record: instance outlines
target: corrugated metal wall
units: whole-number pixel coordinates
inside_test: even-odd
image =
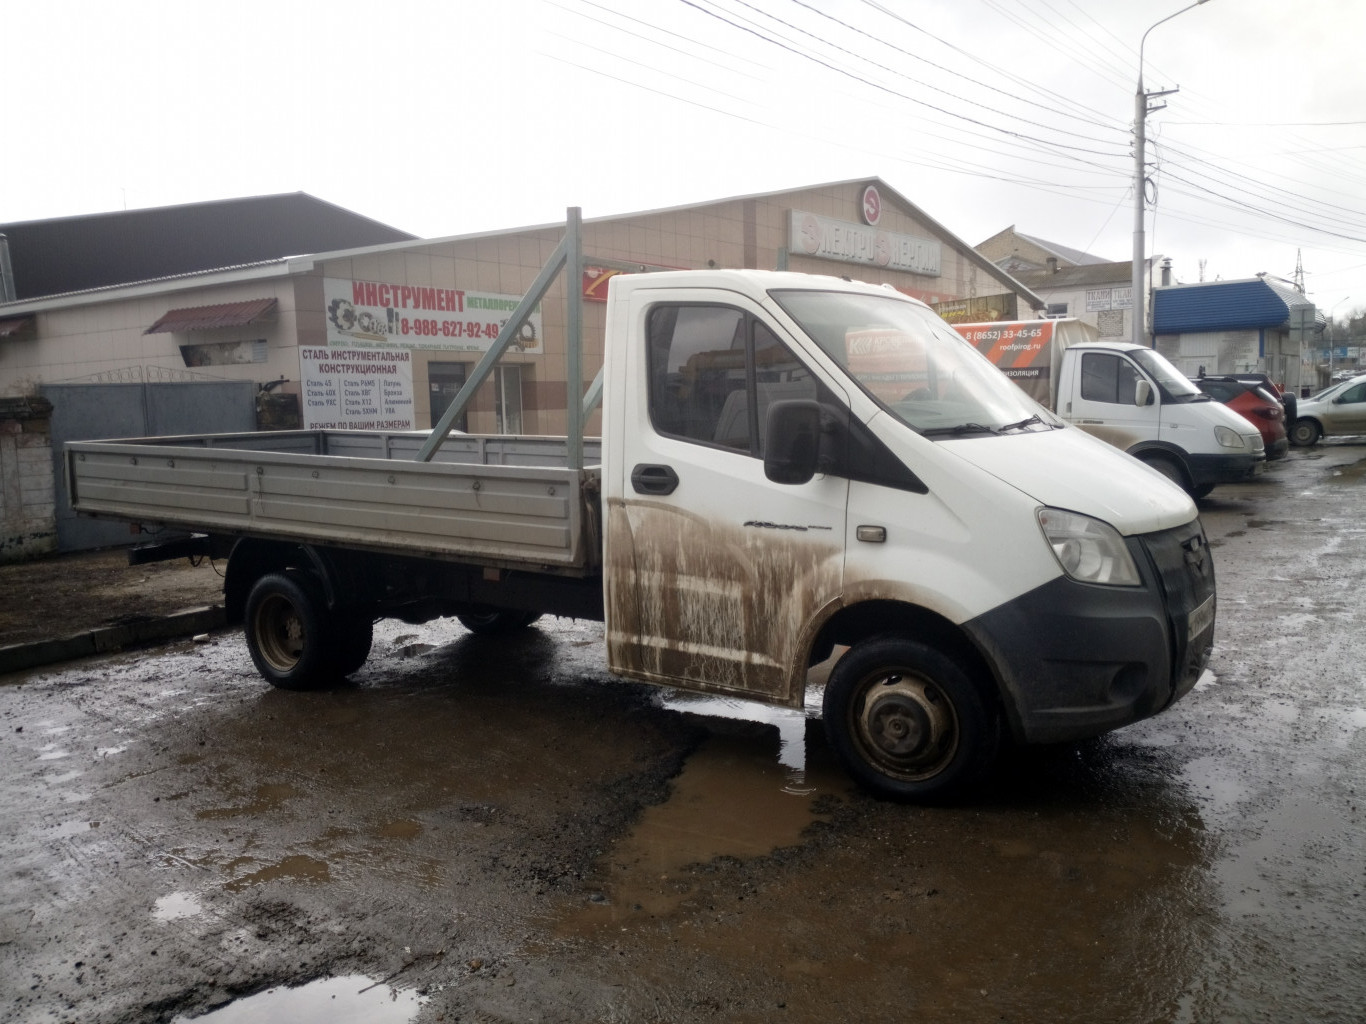
[[[248,381],[216,382],[173,382],[118,384],[67,384],[42,386],[41,392],[52,404],[51,435],[55,476],[57,537],[59,550],[67,551],[126,545],[133,541],[126,524],[77,517],[71,509],[62,467],[62,447],[66,441],[203,433],[254,431],[256,383]]]

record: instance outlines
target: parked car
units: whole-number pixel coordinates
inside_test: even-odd
[[[1286,428],[1286,413],[1282,400],[1268,379],[1265,386],[1252,378],[1220,375],[1199,377],[1193,380],[1201,392],[1228,406],[1256,426],[1261,434],[1268,460],[1279,459],[1287,454],[1289,446]]]
[[[1278,398],[1285,413],[1284,420],[1287,432],[1297,419],[1297,394],[1292,390],[1283,388],[1267,374],[1254,371],[1243,371],[1227,374],[1215,374],[1216,378],[1226,378],[1245,383],[1258,384]],[[1206,375],[1202,366],[1199,375],[1202,379]]]
[[[1291,442],[1298,446],[1314,445],[1322,436],[1357,435],[1366,434],[1366,375],[1358,375],[1348,380],[1337,383],[1299,403],[1298,418],[1293,422],[1289,434]]]

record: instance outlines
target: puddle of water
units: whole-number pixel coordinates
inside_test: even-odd
[[[361,975],[351,975],[324,979],[294,988],[275,988],[235,1002],[198,1017],[176,1016],[172,1024],[188,1024],[192,1021],[207,1024],[260,1024],[277,1021],[292,1024],[404,1024],[414,1018],[427,999],[412,991],[395,989]]]
[[[281,879],[309,883],[322,883],[331,881],[329,866],[327,862],[304,855],[291,855],[275,864],[264,867],[254,872],[228,882],[224,887],[231,891],[240,891],[250,886]]]
[[[807,718],[819,717],[802,710],[725,697],[669,690],[663,690],[661,698],[662,706],[673,710],[734,720],[751,721],[772,725],[778,730],[780,742],[778,761],[787,770],[781,791],[798,796],[809,796],[814,790],[807,778],[805,737]],[[831,670],[848,648],[838,647],[829,659],[812,668],[808,676],[804,705],[809,708],[820,708],[823,688]]]
[[[1196,758],[1184,766],[1183,773],[1189,783],[1192,791],[1200,801],[1216,812],[1226,814],[1248,797],[1249,792],[1246,782],[1239,774],[1238,770],[1220,758],[1211,756]]]
[[[722,857],[755,858],[801,842],[801,832],[815,820],[811,796],[795,799],[782,792],[787,769],[751,738],[714,736],[692,755],[676,780],[669,801],[647,809],[632,833],[616,845],[603,860],[604,890],[586,908],[559,923],[562,934],[593,935],[608,927],[642,924],[673,911],[686,899],[691,888],[686,868]],[[849,785],[840,777],[813,779],[827,793]]]
[[[188,892],[174,892],[157,899],[151,915],[158,921],[167,922],[193,916],[203,912],[203,907],[195,895]]]
[[[806,766],[805,738],[806,716],[803,711],[730,698],[673,691],[666,691],[661,698],[662,705],[668,709],[700,715],[743,721],[752,721],[775,726],[778,730],[780,740],[779,763],[792,772],[804,773]]]
[[[388,822],[380,826],[376,833],[382,838],[413,839],[419,836],[423,830],[422,824],[416,821],[404,819]]]
[[[279,808],[286,800],[299,796],[298,790],[286,783],[266,784],[257,787],[254,800],[242,806],[221,808],[212,808],[198,811],[195,816],[202,820],[216,820],[248,815],[259,815]]]

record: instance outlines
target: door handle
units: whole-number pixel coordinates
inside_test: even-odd
[[[633,489],[639,494],[669,495],[678,487],[679,478],[671,466],[665,465],[638,464],[632,469],[631,478]]]

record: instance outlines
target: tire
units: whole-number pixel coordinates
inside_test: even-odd
[[[349,611],[338,616],[333,631],[335,635],[333,658],[337,672],[343,676],[348,676],[360,669],[367,660],[373,644],[373,633],[374,621],[368,612]]]
[[[337,666],[334,629],[319,585],[311,576],[296,570],[263,575],[253,586],[247,598],[244,629],[251,657],[259,673],[275,687],[292,690],[316,689],[336,681],[341,674]]]
[[[1321,429],[1316,421],[1306,418],[1295,421],[1289,432],[1289,439],[1294,446],[1305,447],[1314,445],[1322,436]]]
[[[876,795],[899,801],[930,803],[949,801],[979,779],[995,761],[1001,742],[1000,721],[995,704],[959,664],[937,649],[899,635],[883,635],[857,644],[838,661],[826,685],[823,709],[824,726],[831,747],[851,777]]]
[[[493,635],[511,633],[529,626],[541,617],[541,613],[492,608],[486,608],[476,612],[472,611],[458,614],[456,618],[470,632],[481,635]]]
[[[1214,484],[1205,484],[1192,489],[1191,493],[1194,498],[1199,499],[1206,497],[1212,492],[1216,485]]]
[[[1160,473],[1169,480],[1189,493],[1193,493],[1187,485],[1184,471],[1178,462],[1173,458],[1163,455],[1144,455],[1139,457],[1146,465]]]

